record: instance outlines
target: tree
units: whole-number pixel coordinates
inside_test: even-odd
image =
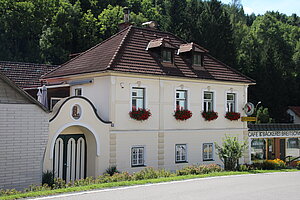
[[[271,119],[269,113],[268,108],[263,108],[263,106],[261,106],[256,112],[257,122],[255,123],[271,123],[272,121],[272,117]]]
[[[239,160],[243,155],[244,151],[246,150],[247,146],[246,142],[239,142],[237,137],[235,137],[225,136],[225,138],[223,140],[222,146],[219,146],[216,142],[215,144],[217,151],[217,153],[224,164],[225,171],[226,170],[232,171],[240,169],[239,168]]]
[[[40,45],[42,56],[45,62],[56,64],[61,64],[69,59],[69,55],[75,53],[79,53],[85,50],[100,41],[101,41],[100,36],[99,28],[97,24],[97,20],[90,11],[83,13],[81,9],[79,0],[73,5],[67,1],[61,0],[59,4],[60,6],[58,10],[52,19],[50,26],[44,29],[40,39]]]
[[[204,1],[204,9],[200,16],[198,27],[197,27],[200,31],[201,38],[198,42],[199,44],[204,46],[205,48],[209,49],[210,53],[211,54],[223,62],[230,66],[234,66],[236,59],[236,55],[234,43],[233,32],[232,26],[228,15],[223,8],[221,2],[214,0],[209,1]]]

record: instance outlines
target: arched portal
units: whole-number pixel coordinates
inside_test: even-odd
[[[92,131],[85,127],[81,125],[72,125],[60,131],[60,132],[55,138],[52,143],[54,144],[51,151],[53,158],[53,172],[56,177],[64,179],[68,182],[84,178],[88,176],[94,176],[95,170],[95,162],[97,154],[97,142],[95,137]]]

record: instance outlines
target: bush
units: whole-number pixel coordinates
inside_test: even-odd
[[[300,161],[297,161],[296,164],[296,168],[300,170]]]
[[[256,169],[267,170],[283,169],[286,168],[286,163],[283,161],[279,159],[275,159],[273,160],[266,160],[262,162],[257,163],[253,163],[253,165]]]
[[[188,166],[176,171],[176,173],[178,176],[185,175],[195,175],[206,174],[214,172],[218,172],[222,171],[222,168],[218,165],[214,164],[210,164],[208,165],[196,165]]]
[[[162,177],[170,177],[172,173],[164,169],[156,170],[155,169],[151,167],[148,167],[140,171],[133,174],[133,179],[136,180],[150,179],[154,179]]]
[[[54,182],[54,175],[52,171],[48,171],[48,170],[45,172],[43,172],[42,179],[42,185],[46,184],[51,187],[53,186]]]
[[[106,169],[106,173],[110,175],[111,176],[112,176],[116,173],[120,173],[117,169],[117,167],[115,166],[110,166],[110,167]]]
[[[0,198],[2,196],[13,195],[22,193],[22,192],[15,189],[9,189],[3,190],[5,189],[0,189]]]
[[[239,159],[243,156],[243,152],[245,151],[247,146],[245,141],[243,142],[239,142],[237,137],[233,137],[227,136],[223,139],[222,147],[217,144],[216,145],[217,153],[224,164],[224,169],[230,171],[239,170]]]

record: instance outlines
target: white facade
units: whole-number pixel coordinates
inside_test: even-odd
[[[92,106],[85,98],[70,98],[61,105],[57,105],[53,115],[58,114],[50,123],[50,132],[44,168],[53,170],[53,157],[52,153],[55,141],[59,134],[74,134],[81,133],[86,135],[87,143],[87,176],[101,175],[110,166],[116,165],[118,170],[132,172],[140,170],[144,167],[149,166],[157,168],[165,168],[171,170],[175,170],[185,165],[214,163],[223,165],[215,151],[214,142],[221,144],[225,135],[237,136],[241,140],[247,139],[247,126],[246,122],[228,120],[224,117],[226,113],[226,96],[228,92],[236,94],[236,110],[244,117],[243,107],[247,101],[247,83],[238,83],[193,79],[149,76],[115,73],[101,73],[97,74],[74,77],[68,77],[68,80],[93,79],[92,83],[70,86],[70,94],[74,95],[76,88],[82,88],[82,96],[90,100],[97,110],[97,114],[104,120],[112,123],[102,123],[93,112]],[[152,115],[148,120],[140,122],[130,118],[129,113],[132,107],[131,98],[132,87],[145,88],[145,108],[150,109]],[[175,94],[178,89],[187,91],[187,107],[194,115],[186,121],[179,121],[174,118],[173,114],[176,107],[176,99]],[[203,97],[204,91],[212,91],[214,96],[214,111],[218,112],[218,119],[211,121],[205,121],[201,115],[203,108]],[[133,147],[142,147],[143,151],[144,166],[132,167],[132,151]],[[186,162],[176,163],[175,154],[175,144],[183,144],[186,149]],[[213,152],[211,161],[203,161],[203,144],[213,144]],[[82,117],[75,119],[70,115],[73,104],[80,104]],[[241,163],[250,161],[247,152]]]
[[[300,122],[300,118],[293,110],[289,109],[288,108],[287,113],[292,116],[293,120],[293,123],[295,123],[299,124]]]

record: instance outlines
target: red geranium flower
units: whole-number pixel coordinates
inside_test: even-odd
[[[226,118],[232,121],[234,120],[238,120],[240,117],[240,113],[236,112],[227,112],[225,116],[225,118]]]
[[[218,117],[218,113],[213,111],[203,111],[202,113],[202,117],[207,121],[211,121],[217,119]]]
[[[180,121],[186,120],[192,117],[192,112],[187,109],[183,109],[182,106],[180,109],[178,106],[174,112],[174,115],[172,116],[174,116],[176,120],[182,120]]]
[[[151,113],[149,109],[140,108],[136,109],[136,107],[132,107],[132,111],[129,112],[129,114],[131,118],[136,120],[139,121],[143,121],[148,119],[151,115]]]

